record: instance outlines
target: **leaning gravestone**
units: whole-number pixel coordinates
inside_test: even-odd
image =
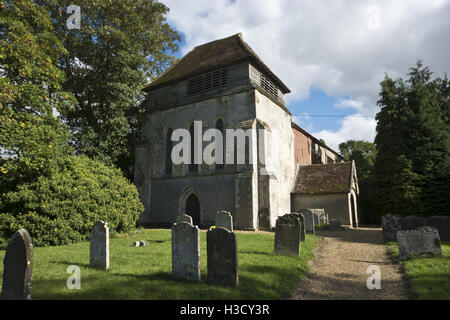
[[[212,284],[217,284],[227,286],[238,286],[238,268],[237,239],[235,233],[221,227],[207,230],[207,266],[208,282]]]
[[[278,218],[276,222],[275,234],[274,253],[276,254],[299,257],[300,253],[301,231],[301,222],[297,215],[292,214],[288,214]]]
[[[302,214],[303,214],[305,222],[305,228],[307,233],[310,233],[315,234],[315,230],[314,217],[313,213],[310,210],[306,209],[301,209],[297,211]]]
[[[450,217],[446,216],[433,216],[426,219],[426,225],[438,229],[439,235],[441,240],[444,241],[450,241]]]
[[[200,239],[198,226],[194,226],[190,223],[186,222],[178,222],[172,225],[172,273],[174,276],[193,281],[200,281]]]
[[[192,217],[188,215],[184,214],[182,214],[178,216],[176,220],[177,224],[179,222],[186,222],[192,225],[193,223]]]
[[[397,231],[397,237],[399,253],[400,260],[405,260],[415,256],[442,256],[441,245],[439,234],[437,229],[430,227],[426,226],[424,227],[420,227],[414,230]]]
[[[1,299],[8,300],[31,300],[32,277],[33,261],[33,248],[31,238],[25,229],[19,229],[12,237],[10,242],[7,247],[4,259],[4,266]]]
[[[233,221],[231,213],[227,211],[221,210],[216,213],[215,220],[215,224],[216,228],[218,227],[222,227],[232,232],[233,232]]]
[[[99,221],[93,225],[90,235],[90,265],[94,267],[105,269],[105,270],[109,268],[109,229],[106,222]]]
[[[412,216],[407,216],[401,217],[400,224],[400,230],[404,231],[409,230],[414,230],[420,227],[425,226],[426,226],[426,220],[424,217],[414,216],[410,215]]]
[[[396,235],[397,231],[401,231],[401,223],[400,225],[401,216],[396,214],[387,214],[381,217],[382,222],[382,226],[384,238],[385,241],[395,241],[397,240]]]

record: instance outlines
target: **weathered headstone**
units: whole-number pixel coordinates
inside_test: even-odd
[[[186,222],[192,225],[193,223],[192,217],[186,214],[182,214],[178,216],[176,220],[177,224],[179,222]]]
[[[302,213],[294,212],[295,213],[291,213],[291,215],[295,215],[300,219],[301,227],[300,225],[301,230],[300,237],[301,241],[306,241],[306,233],[305,218],[303,214]]]
[[[400,260],[405,260],[411,257],[419,256],[442,256],[441,245],[439,234],[437,229],[430,227],[426,226],[424,227],[419,227],[418,229],[412,230],[398,231],[396,236],[398,242],[399,256]]]
[[[238,286],[238,268],[237,239],[235,233],[221,227],[207,230],[207,266],[208,282],[212,284],[217,284],[227,286]]]
[[[426,226],[426,220],[424,217],[414,216],[410,215],[412,216],[407,216],[401,217],[400,224],[400,230],[404,231],[409,230],[414,230],[420,227],[425,226]]]
[[[105,270],[109,268],[109,229],[106,222],[99,221],[93,225],[90,235],[90,265],[94,267],[105,269]]]
[[[172,225],[172,273],[174,276],[194,281],[200,281],[200,240],[198,227],[186,222],[178,222]]]
[[[33,248],[31,238],[25,229],[19,229],[12,237],[7,247],[4,259],[4,266],[1,299],[8,300],[31,300],[32,277],[33,261]]]
[[[401,223],[400,225],[401,216],[396,214],[387,214],[383,216],[382,215],[381,219],[384,238],[385,241],[396,241],[396,233],[401,230]]]
[[[227,211],[221,210],[222,211],[218,211],[215,216],[215,226],[224,228],[232,232],[233,232],[233,221],[231,213]]]
[[[310,210],[306,209],[299,209],[298,212],[302,214],[303,214],[305,222],[305,228],[307,233],[310,233],[315,234],[315,226],[313,214]]]
[[[438,229],[439,234],[441,241],[450,241],[450,217],[446,216],[433,216],[426,219],[426,225]]]
[[[275,235],[274,249],[274,253],[276,254],[299,257],[300,253],[301,231],[301,222],[297,215],[292,214],[288,214],[277,218],[276,222]]]
[[[340,221],[334,218],[332,218],[329,222],[330,231],[331,230],[341,230],[341,225]]]

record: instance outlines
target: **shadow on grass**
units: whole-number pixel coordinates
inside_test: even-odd
[[[33,299],[39,300],[60,299],[91,300],[97,300],[101,299],[108,300],[149,299],[159,299],[163,300],[186,299],[200,300],[205,299],[281,299],[289,296],[299,277],[303,274],[303,270],[268,266],[247,265],[240,268],[239,281],[239,287],[224,287],[217,285],[208,284],[206,274],[202,272],[202,281],[195,282],[173,276],[168,272],[160,272],[149,274],[113,273],[99,272],[85,276],[81,275],[81,290],[66,288],[66,279],[37,279],[33,281]],[[268,273],[271,277],[265,278]]]

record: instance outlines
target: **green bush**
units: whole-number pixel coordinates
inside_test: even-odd
[[[127,179],[123,177],[119,169],[109,167],[98,161],[83,156],[77,157],[73,156],[66,159],[58,169],[52,169],[49,175],[39,177],[32,183],[20,185],[15,190],[0,195],[0,248],[5,248],[11,237],[19,228],[25,228],[30,234],[34,245],[38,246],[55,245],[63,245],[89,239],[89,232],[96,221],[102,220],[108,223],[111,235],[120,232],[126,232],[134,228],[139,216],[143,209],[137,190]]]
[[[317,229],[328,230],[329,228],[329,224],[325,223],[319,223],[321,224],[315,225],[315,229]]]

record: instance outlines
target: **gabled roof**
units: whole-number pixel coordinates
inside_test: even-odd
[[[209,71],[245,61],[253,61],[261,70],[264,73],[274,81],[285,94],[291,92],[287,87],[262,61],[243,39],[241,33],[230,37],[210,42],[196,47],[185,55],[184,57],[162,75],[154,80],[143,89],[147,91],[166,85]]]
[[[352,186],[352,182],[354,178],[356,179],[356,173],[353,162],[340,162],[342,163],[322,164],[318,164],[306,166],[300,166],[297,172],[293,188],[292,193],[308,194],[327,193],[350,193]],[[357,182],[355,180],[356,187],[358,192]]]

